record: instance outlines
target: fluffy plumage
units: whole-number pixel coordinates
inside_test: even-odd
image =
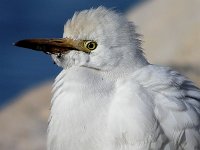
[[[151,149],[156,150],[200,150],[200,90],[190,81],[175,71],[167,68],[149,64],[143,55],[139,40],[134,25],[129,23],[124,16],[113,11],[100,6],[99,8],[82,11],[76,14],[66,23],[63,36],[74,39],[89,40],[94,40],[98,43],[98,47],[93,51],[90,54],[78,51],[71,51],[61,57],[52,54],[52,57],[59,66],[63,67],[63,71],[59,74],[54,83],[52,103],[48,134],[48,150],[147,150]]]

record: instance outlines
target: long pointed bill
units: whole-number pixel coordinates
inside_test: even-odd
[[[80,50],[86,52],[87,52],[82,45],[82,41],[78,40],[74,40],[66,38],[60,38],[56,39],[27,39],[16,42],[14,45],[20,47],[32,49],[38,51],[42,51],[46,53],[55,54],[61,54],[71,50]]]

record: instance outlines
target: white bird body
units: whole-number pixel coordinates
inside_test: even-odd
[[[66,149],[71,150],[93,150],[146,150],[151,149],[156,150],[167,149],[171,150],[182,149],[199,149],[200,140],[199,127],[199,123],[200,105],[199,101],[200,95],[199,89],[195,87],[192,83],[178,73],[167,68],[153,65],[147,65],[131,74],[122,76],[117,78],[109,73],[103,73],[83,67],[73,67],[67,70],[63,70],[57,78],[55,82],[53,103],[51,111],[51,117],[49,135],[49,149],[56,150],[62,150]]]
[[[200,150],[200,91],[191,81],[169,68],[161,67],[149,64],[143,55],[140,41],[133,25],[128,22],[123,16],[113,11],[100,6],[99,8],[82,11],[74,15],[65,25],[63,39],[53,40],[26,40],[16,43],[17,46],[26,47],[51,53],[54,60],[63,70],[56,79],[53,90],[54,94],[52,100],[52,104],[48,132],[48,150]],[[46,46],[49,50],[47,52]]]

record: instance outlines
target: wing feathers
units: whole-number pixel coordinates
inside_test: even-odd
[[[138,71],[137,71],[133,77],[136,81],[142,85],[148,93],[154,96],[153,101],[155,105],[154,111],[155,115],[159,122],[162,129],[170,142],[172,142],[177,149],[182,149],[195,150],[199,149],[200,145],[200,90],[193,83],[183,76],[178,73],[179,72],[174,71],[169,68],[161,67],[153,65],[150,65]],[[149,73],[152,76],[148,76]]]

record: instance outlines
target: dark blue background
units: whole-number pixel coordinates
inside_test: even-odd
[[[142,0],[92,0],[94,1],[86,0],[57,0],[59,1],[51,0],[18,0],[14,1],[8,0],[0,0],[0,68],[0,106],[2,106],[19,94],[25,89],[29,88],[39,83],[55,78],[61,69],[52,63],[51,58],[46,55],[42,53],[35,52],[27,49],[19,48],[12,46],[12,43],[22,39],[29,38],[61,37],[62,37],[64,23],[73,15],[75,11],[86,9],[93,7],[97,7],[101,5],[111,8],[114,8],[119,11],[122,12],[126,10],[137,3]]]

